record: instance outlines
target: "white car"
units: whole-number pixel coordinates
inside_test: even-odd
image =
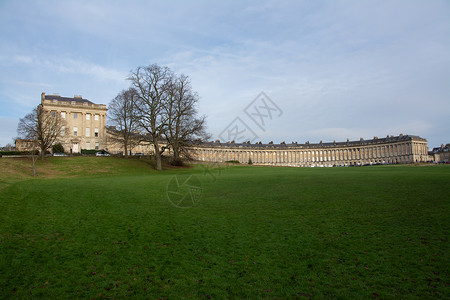
[[[60,152],[57,152],[53,153],[53,156],[69,156],[67,154]]]
[[[110,155],[107,151],[103,150],[98,152],[97,151],[96,156],[110,156]]]

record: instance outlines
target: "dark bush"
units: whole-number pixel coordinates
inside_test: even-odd
[[[64,148],[61,143],[57,143],[53,145],[52,148],[52,152],[55,153],[63,153],[65,152]]]
[[[253,164],[251,158],[249,158],[248,163],[250,165],[252,165]]]
[[[0,151],[0,153],[4,156],[21,155],[30,155],[33,153],[30,151]],[[35,150],[35,155],[38,155],[39,153],[39,151],[37,150]]]
[[[182,159],[178,158],[177,159],[173,159],[170,164],[173,166],[181,167],[184,166],[184,163]]]
[[[239,164],[240,162],[236,160],[228,160],[230,161],[226,161],[226,163],[230,163]]]
[[[90,150],[86,149],[81,149],[81,154],[88,155],[95,155],[98,151],[99,153],[99,150],[91,149]]]

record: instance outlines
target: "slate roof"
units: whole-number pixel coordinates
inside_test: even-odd
[[[86,99],[74,97],[74,98],[67,97],[63,97],[56,95],[45,95],[45,99],[48,100],[54,100],[70,102],[74,101],[78,103],[83,103],[94,104],[94,103]]]
[[[305,149],[312,148],[328,148],[332,147],[355,146],[361,146],[377,144],[384,144],[392,142],[407,141],[413,139],[427,141],[419,136],[411,135],[402,135],[400,136],[393,136],[381,138],[372,139],[368,140],[363,140],[343,142],[335,142],[313,143],[303,143],[305,144],[297,143],[264,144],[254,143],[253,144],[247,143],[237,143],[229,142],[225,143],[221,142],[213,142],[193,143],[193,146],[210,147],[222,147],[245,148],[274,148],[278,149],[305,148]]]

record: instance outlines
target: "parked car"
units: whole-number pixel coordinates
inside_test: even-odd
[[[98,152],[97,151],[96,156],[110,156],[110,153],[106,152],[108,151],[102,150]]]
[[[53,156],[69,156],[67,154],[59,152],[55,152],[57,153],[53,153]]]

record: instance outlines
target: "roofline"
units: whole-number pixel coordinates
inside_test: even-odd
[[[418,136],[412,135],[400,135],[398,136],[392,136],[384,138],[376,138],[368,140],[362,139],[358,141],[337,142],[313,143],[308,142],[303,144],[294,143],[286,144],[288,143],[272,144],[263,144],[239,143],[229,142],[225,143],[217,142],[204,142],[192,143],[191,146],[204,147],[245,148],[272,148],[297,149],[320,148],[347,147],[359,147],[380,144],[393,143],[405,141],[409,141],[413,140],[427,143],[427,140]]]

